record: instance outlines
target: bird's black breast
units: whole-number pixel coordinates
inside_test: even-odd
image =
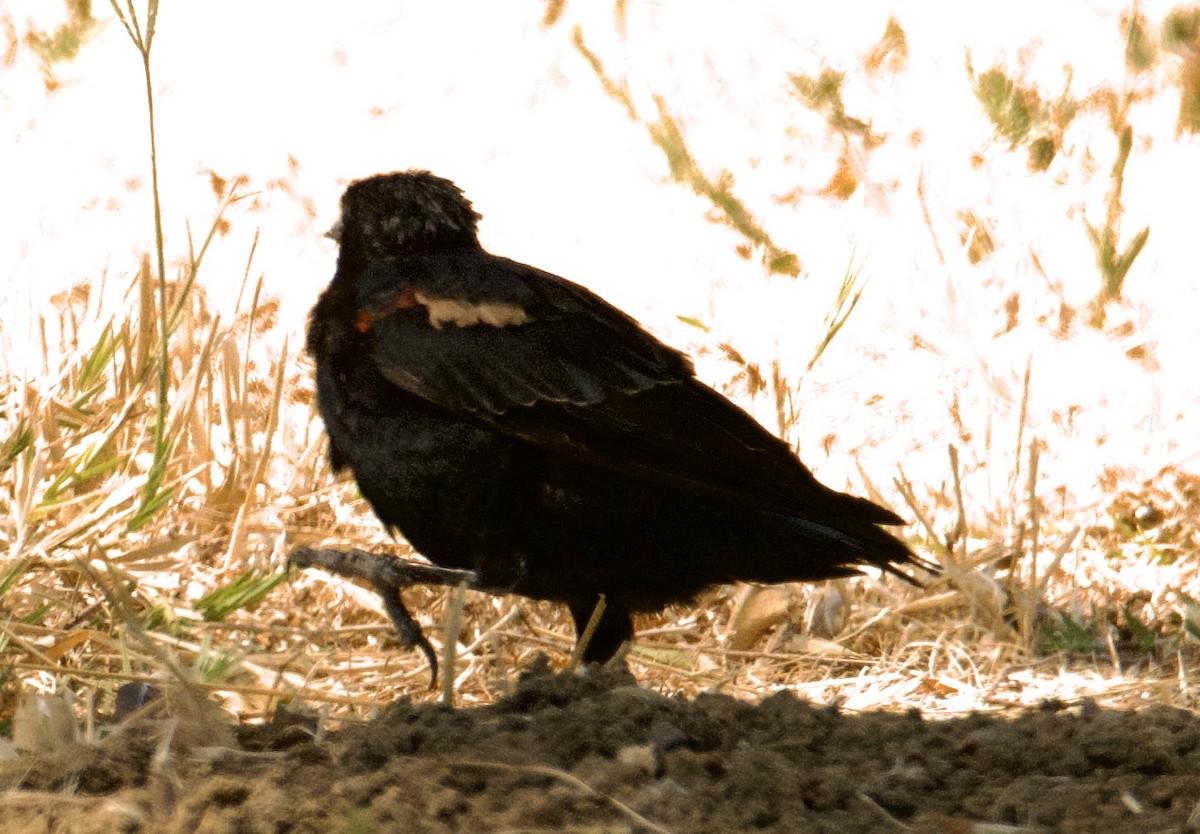
[[[487,583],[506,588],[518,584],[522,556],[520,544],[513,541],[511,524],[518,521],[528,498],[513,489],[514,443],[496,433],[457,419],[395,388],[385,380],[369,357],[368,346],[352,326],[330,322],[314,323],[309,335],[310,348],[316,360],[317,405],[329,436],[331,464],[337,469],[349,467],[362,493],[384,525],[399,532],[428,559],[445,566],[481,569]]]

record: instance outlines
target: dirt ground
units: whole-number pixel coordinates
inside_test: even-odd
[[[824,832],[907,831],[958,834],[1004,832],[1200,832],[1200,720],[1186,711],[1158,706],[1134,713],[1053,702],[1014,718],[979,715],[932,722],[913,712],[849,714],[808,704],[785,691],[752,705],[720,694],[671,699],[637,684],[627,672],[552,673],[542,664],[521,677],[514,693],[490,706],[459,710],[401,699],[369,722],[324,735],[314,718],[281,713],[272,725],[234,729],[173,715],[131,718],[111,730],[100,743],[10,759],[0,769],[7,791],[0,796],[0,833],[179,832],[206,834],[274,832],[604,832]]]

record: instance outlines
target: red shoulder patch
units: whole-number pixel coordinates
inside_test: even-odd
[[[526,311],[518,305],[504,302],[468,302],[455,299],[426,296],[407,285],[384,296],[379,303],[369,307],[360,308],[356,311],[354,326],[361,333],[367,333],[380,320],[396,312],[422,305],[428,312],[430,325],[439,331],[447,324],[460,328],[481,324],[501,328],[508,326],[525,324],[532,320]]]
[[[365,333],[372,329],[376,322],[395,312],[414,307],[419,303],[417,294],[412,287],[407,285],[383,297],[381,302],[368,308],[360,308],[356,311],[355,320],[355,328],[361,333]]]

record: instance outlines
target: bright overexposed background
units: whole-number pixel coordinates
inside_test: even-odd
[[[799,442],[850,432],[839,452],[903,433],[905,456],[935,440],[951,389],[1001,418],[1032,355],[1033,415],[1085,404],[1120,409],[1130,428],[1166,430],[1190,407],[1197,385],[1157,388],[1136,363],[1114,368],[1098,343],[1044,351],[1045,329],[1029,324],[996,339],[1004,295],[1019,290],[1025,311],[1046,302],[1051,281],[1075,304],[1095,293],[1096,279],[1080,217],[1100,215],[1114,140],[1094,118],[1070,129],[1067,152],[1095,155],[1096,176],[1054,186],[1051,174],[1031,183],[1020,154],[1006,154],[974,100],[964,66],[1025,65],[1028,79],[1051,91],[1065,89],[1068,65],[1074,94],[1122,81],[1120,3],[982,5],[868,3],[837,11],[788,2],[756,4],[752,11],[679,2],[629,3],[621,35],[610,4],[568,4],[564,21],[544,28],[541,4],[325,4],[167,3],[161,9],[154,48],[160,174],[168,252],[184,259],[188,224],[201,235],[216,208],[207,173],[246,177],[257,198],[231,211],[232,229],[211,251],[201,281],[219,301],[241,282],[254,234],[260,235],[251,268],[282,301],[283,319],[295,328],[332,271],[333,247],[319,235],[334,220],[339,190],[355,176],[421,166],[458,181],[484,216],[482,235],[490,250],[563,274],[601,293],[674,342],[697,337],[675,315],[701,316],[749,358],[807,359],[838,277],[854,257],[868,283],[862,306],[806,386]],[[37,61],[23,49],[3,71],[2,237],[0,241],[0,330],[9,364],[21,365],[36,313],[54,292],[106,274],[110,290],[121,293],[153,237],[140,61],[106,3],[93,10],[103,23],[73,62],[56,65],[58,88],[47,93]],[[1131,224],[1152,226],[1150,243],[1127,280],[1132,318],[1171,317],[1154,350],[1159,365],[1186,364],[1194,352],[1200,273],[1194,247],[1194,184],[1200,180],[1195,140],[1174,140],[1174,102],[1166,94],[1137,107],[1138,138],[1124,198]],[[634,101],[648,115],[660,94],[680,120],[701,168],[732,170],[740,195],[781,243],[801,256],[806,279],[763,278],[761,268],[734,255],[732,233],[705,222],[705,202],[669,180],[662,154],[606,95],[569,38],[575,23],[614,76],[627,76]],[[919,145],[895,141],[871,160],[870,182],[845,205],[814,196],[789,207],[770,199],[797,188],[819,189],[833,170],[837,149],[787,91],[787,72],[815,73],[823,64],[853,70],[893,13],[905,29],[911,56],[903,76],[848,83],[847,108],[884,134],[921,133]],[[996,237],[1010,243],[983,269],[960,270],[955,213],[968,209],[1002,218]],[[55,27],[64,10],[41,0],[11,0],[6,9],[15,26]],[[1139,454],[1156,443],[1113,430],[1121,454]],[[874,421],[854,404],[887,393]],[[926,411],[917,425],[897,426],[908,413]],[[920,183],[930,218],[926,223],[916,193]],[[931,350],[910,350],[916,332]],[[951,258],[939,263],[933,237]],[[1031,251],[1048,276],[1035,274]]]

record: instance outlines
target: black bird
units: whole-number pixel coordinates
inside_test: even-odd
[[[340,244],[336,273],[311,313],[306,348],[315,359],[318,408],[326,426],[334,470],[350,469],[377,516],[437,566],[475,571],[477,588],[566,603],[580,636],[602,593],[607,604],[582,658],[603,663],[633,636],[631,613],[658,610],[719,583],[818,580],[855,573],[857,565],[872,565],[908,578],[900,566],[927,566],[881,526],[904,523],[895,513],[864,499],[834,491],[819,483],[788,446],[728,400],[696,379],[689,358],[651,336],[635,320],[576,283],[484,251],[477,238],[478,215],[456,185],[422,170],[377,175],[351,184],[342,198],[340,223],[330,233]]]

